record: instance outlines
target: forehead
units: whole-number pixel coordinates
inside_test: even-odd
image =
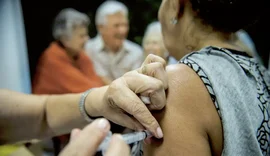
[[[145,41],[149,41],[147,42],[152,41],[162,41],[163,39],[161,35],[157,34],[150,34],[145,37]]]
[[[118,12],[107,16],[107,22],[109,23],[124,22],[128,22],[128,19],[126,15],[122,12]]]

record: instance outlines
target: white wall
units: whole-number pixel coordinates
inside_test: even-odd
[[[0,88],[4,88],[26,93],[30,93],[31,91],[30,75],[29,71],[29,67],[26,42],[24,24],[21,4],[20,0],[0,0]]]

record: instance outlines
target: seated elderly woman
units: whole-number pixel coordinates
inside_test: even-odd
[[[163,38],[161,30],[161,25],[159,22],[155,21],[156,22],[153,22],[148,25],[143,38],[143,48],[145,57],[149,55],[150,54],[154,54],[159,56],[166,60],[167,64],[173,64],[177,63],[177,61],[174,57],[170,56],[164,45],[163,40]]]
[[[53,27],[53,36],[55,40],[49,46],[45,51],[41,57],[38,64],[35,76],[33,83],[33,93],[40,94],[55,94],[72,93],[81,92],[93,87],[99,87],[103,85],[102,81],[96,74],[94,70],[93,65],[91,61],[88,56],[84,52],[84,45],[89,38],[88,33],[89,18],[84,14],[70,8],[62,10],[55,19]]]
[[[70,8],[62,10],[55,19],[53,26],[53,36],[55,40],[49,46],[42,55],[39,61],[33,83],[32,89],[34,94],[54,94],[75,93],[82,92],[90,88],[103,86],[103,82],[96,74],[94,70],[93,65],[91,61],[88,56],[84,52],[84,45],[88,39],[88,31],[89,19],[86,15],[75,10]],[[63,139],[63,142],[68,141],[67,139]]]

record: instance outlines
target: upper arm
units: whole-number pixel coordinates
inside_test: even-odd
[[[160,113],[154,114],[159,122],[163,131],[164,135],[163,141],[159,144],[145,145],[144,150],[145,155],[195,155],[219,155],[222,149],[222,129],[220,119],[213,103],[203,83],[193,70],[185,65],[177,64],[168,68],[169,86],[167,101],[167,104],[164,110]],[[210,142],[216,142],[213,144]]]

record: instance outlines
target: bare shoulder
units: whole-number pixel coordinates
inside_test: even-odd
[[[160,123],[164,133],[164,139],[158,144],[144,145],[144,151],[145,155],[211,155],[220,155],[222,150],[222,127],[220,119],[208,92],[204,84],[196,73],[189,67],[183,64],[175,64],[167,67],[167,72],[169,79],[169,86],[167,104],[163,111],[156,114],[155,115]]]

